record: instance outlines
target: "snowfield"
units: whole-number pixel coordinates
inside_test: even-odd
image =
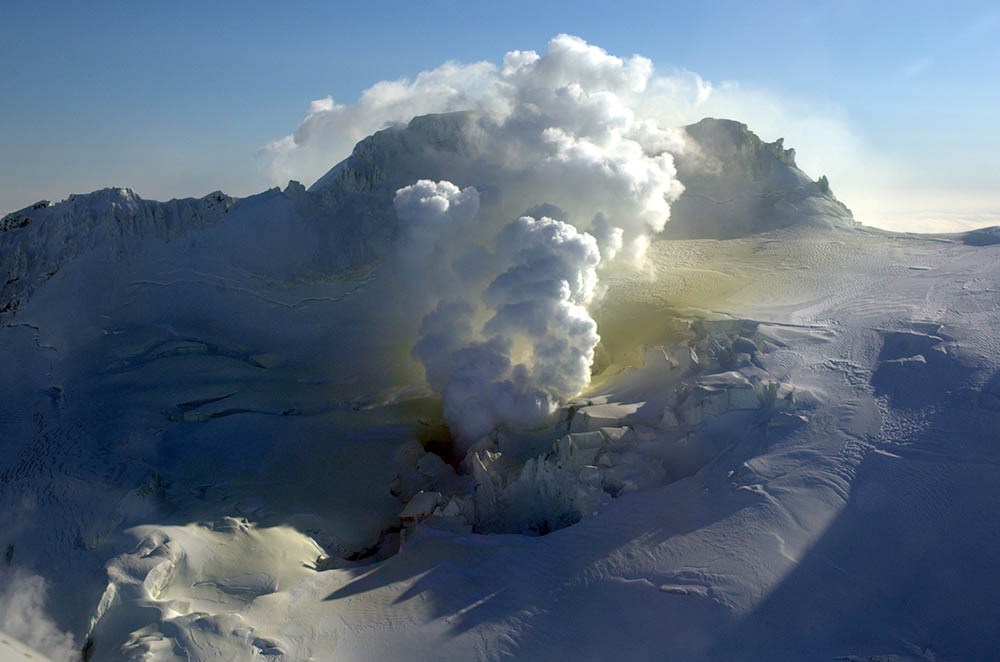
[[[665,233],[653,232],[642,269],[596,267],[601,287],[575,300],[560,290],[550,311],[585,306],[599,333],[589,385],[534,426],[500,425],[476,440],[451,435],[447,407],[423,377],[428,365],[411,353],[430,305],[397,254],[403,214],[394,193],[424,177],[476,188],[481,212],[517,217],[522,199],[502,192],[532,175],[516,171],[491,189],[476,114],[429,116],[375,135],[309,190],[296,183],[239,201],[222,195],[154,204],[120,188],[22,210],[3,218],[0,305],[0,549],[6,549],[3,582],[38,575],[31,613],[0,591],[0,631],[53,656],[64,632],[94,660],[647,659],[989,659],[1000,644],[996,595],[1000,580],[1000,247],[995,229],[945,236],[897,235],[857,226],[825,182],[805,178],[781,144],[764,144],[743,125],[709,119],[689,129],[699,156],[676,157],[683,186]],[[555,259],[530,244],[514,267],[498,266],[474,283],[434,283],[464,293],[474,284],[484,292]],[[582,242],[556,218],[572,201],[535,211],[567,246]],[[513,336],[508,353],[529,352],[525,334]],[[428,250],[439,256],[454,250],[441,239]]]

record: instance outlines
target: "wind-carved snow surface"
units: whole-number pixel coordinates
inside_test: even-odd
[[[411,656],[423,659],[573,658],[600,659],[624,650],[640,658],[733,659],[897,656],[901,659],[974,658],[997,644],[988,625],[996,614],[992,593],[997,564],[995,439],[1000,428],[996,325],[997,248],[856,231],[787,231],[726,242],[654,242],[655,287],[627,271],[608,277],[610,306],[638,302],[644,324],[676,314],[654,309],[661,292],[710,302],[727,313],[679,321],[680,340],[667,331],[633,365],[612,367],[585,396],[558,410],[558,420],[539,434],[501,432],[472,447],[457,470],[413,439],[400,443],[392,463],[403,540],[401,554],[374,552],[372,566],[321,550],[299,531],[253,526],[257,505],[241,506],[251,517],[182,526],[147,525],[129,532],[139,547],[124,546],[109,562],[108,606],[93,631],[94,641],[121,641],[128,656],[209,658],[213,655],[340,658]],[[546,536],[474,535],[519,530]]]
[[[988,658],[997,647],[998,500],[1000,417],[1000,258],[995,231],[927,239],[858,228],[825,179],[807,178],[781,142],[764,143],[738,122],[707,120],[681,130],[663,122],[654,102],[668,91],[642,58],[620,59],[572,37],[558,37],[544,54],[512,52],[502,67],[479,66],[488,105],[427,79],[427,107],[399,104],[397,125],[373,134],[309,190],[297,183],[237,201],[222,195],[158,203],[115,188],[11,213],[0,222],[0,365],[0,549],[5,549],[0,628],[48,653],[83,645],[92,659],[609,659]],[[365,110],[358,107],[314,109],[317,123]],[[408,118],[419,109],[464,111]]]

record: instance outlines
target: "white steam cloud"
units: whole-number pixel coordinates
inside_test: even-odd
[[[347,156],[357,142],[371,134],[390,125],[404,123],[418,115],[465,110],[503,111],[503,102],[497,95],[495,87],[496,67],[488,62],[465,64],[449,62],[433,70],[420,73],[414,80],[382,81],[365,90],[358,101],[351,105],[337,103],[329,96],[312,102],[305,117],[295,132],[267,145],[263,151],[271,180],[283,183],[290,179],[313,181],[334,162]]]
[[[489,62],[463,63],[449,62],[409,80],[383,81],[369,87],[353,105],[335,102],[330,96],[313,102],[295,132],[269,144],[261,152],[271,182],[283,185],[287,180],[314,181],[334,163],[347,156],[357,141],[386,126],[404,123],[418,115],[471,109],[506,117],[519,106],[524,110],[535,104],[548,114],[557,113],[558,103],[567,103],[576,113],[582,109],[574,99],[574,84],[587,93],[594,109],[608,103],[593,118],[601,127],[614,128],[612,105],[618,104],[622,116],[633,116],[632,136],[639,136],[646,121],[661,127],[675,127],[693,123],[707,116],[734,119],[745,122],[766,141],[782,137],[797,150],[800,167],[814,176],[828,174],[837,192],[862,222],[878,225],[890,212],[884,200],[889,195],[893,205],[905,201],[900,174],[908,169],[873,149],[851,128],[849,118],[842,107],[728,81],[710,82],[693,72],[674,68],[654,69],[652,62],[644,57],[617,58],[576,37],[560,35],[552,39],[544,56],[531,51],[511,51],[499,66]],[[578,126],[570,131],[590,136],[599,132]],[[648,148],[656,135],[638,141]],[[880,191],[880,199],[872,199],[872,190]]]
[[[379,83],[366,91],[355,106],[339,105],[328,99],[316,101],[296,133],[266,147],[273,176],[300,175],[318,162],[328,167],[333,159],[346,154],[355,141],[386,125],[400,123],[422,113],[468,109],[482,111],[495,121],[481,124],[480,146],[489,166],[504,171],[506,188],[525,198],[556,205],[573,218],[573,224],[592,233],[601,243],[602,256],[609,261],[622,249],[630,259],[641,261],[648,233],[661,231],[669,216],[669,202],[684,190],[676,178],[671,152],[683,148],[683,136],[672,124],[643,110],[643,106],[665,108],[665,103],[649,104],[646,94],[653,78],[651,61],[638,55],[624,60],[573,36],[561,35],[551,41],[547,54],[516,50],[507,54],[500,69],[488,63],[465,65],[451,63],[420,75],[412,82]],[[664,85],[658,80],[652,95],[661,96]]]
[[[524,216],[504,226],[495,237],[495,250],[490,254],[476,246],[469,255],[479,257],[473,270],[459,260],[443,290],[451,297],[440,301],[423,319],[413,355],[423,364],[429,384],[444,399],[445,415],[456,437],[465,442],[477,439],[503,424],[530,427],[543,423],[565,398],[573,396],[588,384],[594,349],[599,340],[596,324],[585,308],[594,296],[600,255],[595,238],[562,221]],[[461,191],[447,182],[422,181],[398,191],[395,203],[401,222],[437,226],[469,219],[462,214],[450,214],[456,207],[474,208],[474,188]],[[434,249],[421,255],[441,259],[445,247],[434,241]],[[422,235],[416,249],[425,249],[433,242]],[[429,233],[436,239],[450,235],[446,233]],[[418,266],[429,269],[430,261]]]
[[[435,169],[435,157],[417,147],[393,166],[415,174],[415,182],[396,191],[393,205],[400,225],[395,258],[386,269],[406,318],[421,320],[412,354],[423,365],[428,383],[443,398],[446,417],[457,439],[467,444],[501,426],[528,428],[544,423],[562,402],[586,388],[599,334],[588,308],[598,295],[599,271],[641,265],[652,234],[661,231],[669,218],[670,204],[684,189],[677,180],[671,152],[683,148],[680,132],[641,112],[640,99],[651,81],[652,65],[646,58],[621,59],[572,36],[554,38],[546,55],[520,51],[507,54],[502,67],[447,65],[450,78],[476,82],[478,96],[441,84],[442,71],[420,77],[408,87],[395,84],[387,102],[372,89],[361,104],[395,117],[399,97],[431,90],[447,109],[470,104],[481,112],[471,121],[453,125],[463,132],[463,148],[448,153],[449,171],[485,185],[484,190],[420,178],[420,173]],[[334,106],[316,110],[299,131],[313,132],[324,123],[346,122],[354,109]],[[295,140],[280,149],[309,149],[310,141]],[[427,134],[430,145],[438,134]]]
[[[444,399],[445,415],[455,435],[466,444],[500,426],[530,427],[544,422],[561,403],[586,388],[599,333],[588,309],[600,293],[599,276],[609,269],[642,267],[649,240],[668,223],[671,203],[683,192],[672,157],[686,148],[681,126],[740,98],[737,88],[726,84],[717,88],[688,72],[657,76],[650,60],[640,56],[619,58],[574,36],[558,35],[545,52],[509,51],[501,65],[448,63],[408,81],[381,82],[365,91],[356,105],[337,104],[330,98],[316,101],[295,133],[266,147],[273,177],[315,176],[348,153],[355,142],[388,125],[399,125],[420,114],[473,110],[475,115],[411,124],[404,142],[384,135],[393,151],[390,164],[399,187],[393,203],[399,226],[395,258],[384,268],[386,286],[399,302],[393,329],[423,366],[428,383]],[[744,94],[748,108],[763,109],[768,98]]]
[[[72,635],[61,630],[46,616],[45,607],[48,589],[45,579],[18,568],[7,567],[0,572],[0,634],[5,634],[54,660],[68,660],[79,659],[80,654]]]

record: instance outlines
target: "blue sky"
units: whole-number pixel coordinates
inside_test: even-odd
[[[350,102],[376,81],[411,76],[449,60],[498,62],[509,49],[543,50],[552,36],[567,31],[622,57],[637,53],[652,59],[658,71],[685,68],[718,85],[728,80],[758,94],[752,117],[740,117],[769,140],[784,128],[766,117],[767,105],[782,106],[786,118],[801,112],[829,118],[858,142],[850,163],[830,161],[842,133],[830,137],[831,145],[790,125],[786,143],[799,148],[800,164],[825,167],[839,196],[865,210],[871,222],[902,216],[980,223],[1000,217],[1000,8],[994,3],[790,3],[538,2],[528,3],[388,2],[344,3],[296,2],[49,3],[0,0],[0,211],[11,211],[41,198],[56,199],[106,186],[130,186],[151,199],[203,194],[218,188],[240,196],[274,185],[260,161],[259,149],[296,129],[311,100],[331,95],[339,102]],[[879,173],[868,175],[863,170],[876,162]]]

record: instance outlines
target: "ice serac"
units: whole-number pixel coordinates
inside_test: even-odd
[[[744,124],[732,120],[707,118],[685,128],[690,141],[685,151],[674,156],[678,175],[686,190],[671,207],[671,221],[664,230],[666,237],[680,239],[725,239],[746,236],[791,226],[824,227],[852,227],[855,223],[849,208],[835,198],[825,175],[814,181],[795,165],[795,149],[785,149],[782,138],[772,143],[765,143]]]

